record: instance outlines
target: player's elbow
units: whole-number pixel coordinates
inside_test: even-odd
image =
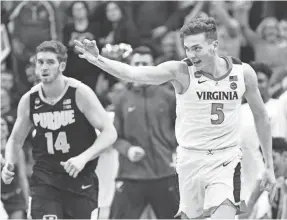
[[[109,138],[109,139],[111,143],[111,145],[114,144],[118,137],[118,136],[115,126],[114,127],[113,123],[107,123],[105,126],[104,131],[105,129],[108,134]]]

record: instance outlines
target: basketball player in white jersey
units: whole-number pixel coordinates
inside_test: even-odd
[[[76,49],[80,52],[79,57],[83,58],[107,72],[126,81],[160,85],[166,82],[171,82],[175,88],[177,100],[176,136],[179,146],[177,152],[177,163],[176,168],[179,179],[180,203],[178,214],[183,218],[197,218],[206,217],[226,219],[233,219],[242,207],[240,197],[240,170],[241,152],[239,144],[240,133],[239,128],[241,97],[244,95],[248,101],[255,119],[255,123],[266,163],[266,167],[262,183],[262,189],[274,191],[275,178],[273,168],[272,151],[271,147],[272,143],[269,119],[257,86],[257,80],[255,72],[249,65],[230,57],[218,57],[217,52],[218,44],[216,26],[213,18],[200,18],[192,21],[182,27],[181,33],[187,57],[184,61],[168,61],[154,67],[135,67],[105,58],[100,55],[95,41],[90,41],[86,39],[82,42],[76,41]]]

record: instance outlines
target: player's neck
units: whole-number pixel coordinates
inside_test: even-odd
[[[42,84],[42,88],[44,93],[45,98],[50,99],[57,99],[62,93],[65,88],[66,82],[66,77],[65,77],[62,75],[60,75],[55,81],[49,84]]]
[[[225,74],[227,69],[228,69],[228,65],[225,59],[221,58],[218,56],[214,56],[214,57],[210,62],[210,64],[203,68],[201,70],[212,75],[213,77],[218,78]]]

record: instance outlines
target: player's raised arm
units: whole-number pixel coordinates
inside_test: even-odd
[[[17,118],[10,136],[7,143],[5,153],[5,159],[6,163],[3,169],[2,174],[2,178],[4,182],[4,183],[9,184],[13,179],[14,172],[11,172],[13,169],[15,163],[17,162],[19,154],[25,140],[29,133],[31,128],[32,128],[32,123],[29,117],[30,106],[29,101],[30,103],[30,97],[29,93],[26,93],[21,99],[18,106],[17,114]]]
[[[175,65],[179,61],[169,61],[161,64],[157,66],[146,66],[136,67],[120,62],[108,59],[99,55],[99,51],[95,41],[90,41],[86,39],[82,42],[75,40],[76,45],[75,48],[81,53],[78,57],[85,59],[89,62],[97,66],[112,75],[121,79],[131,82],[137,82],[149,84],[153,84],[158,85],[175,79],[175,71],[173,69]]]
[[[117,133],[111,118],[101,104],[96,95],[89,87],[81,83],[77,89],[76,96],[76,101],[79,108],[93,127],[101,132],[92,146],[82,153],[82,155],[87,162],[94,159],[99,156],[102,151],[109,147],[116,141],[117,137]]]
[[[266,110],[265,106],[260,94],[258,87],[257,77],[255,71],[247,64],[243,64],[245,85],[246,85],[245,97],[247,100],[254,117],[256,129],[263,153],[264,158],[267,171],[263,177],[263,187],[268,190],[273,190],[275,182],[275,178],[273,166],[272,149],[272,144],[271,127],[269,117]]]

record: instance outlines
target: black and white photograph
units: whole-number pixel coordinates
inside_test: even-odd
[[[73,1],[59,0],[25,0],[17,1],[1,0],[1,152],[0,156],[1,172],[1,184],[0,219],[35,220],[80,219],[84,220],[115,219],[287,219],[287,1],[223,0],[198,1],[192,0],[155,1],[141,0],[112,1],[106,0]]]

